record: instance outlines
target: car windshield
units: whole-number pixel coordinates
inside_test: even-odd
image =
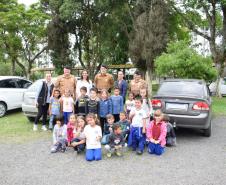
[[[174,96],[176,95],[181,96],[185,96],[200,97],[200,98],[204,96],[204,88],[203,84],[199,83],[200,82],[190,81],[171,81],[167,82],[163,82],[159,89],[157,94],[160,95],[170,95]]]

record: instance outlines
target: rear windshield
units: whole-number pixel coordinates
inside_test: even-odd
[[[182,81],[180,82],[178,81],[174,82],[163,82],[163,83],[160,87],[157,94],[160,95],[171,95],[186,96],[198,97],[202,97],[205,95],[204,90],[204,85],[199,83],[200,82],[196,82]]]

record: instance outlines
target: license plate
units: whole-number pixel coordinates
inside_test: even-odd
[[[188,104],[179,104],[171,103],[167,103],[166,105],[166,109],[170,110],[168,109],[181,110],[186,111],[188,108]]]

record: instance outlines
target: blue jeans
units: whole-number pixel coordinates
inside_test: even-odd
[[[53,115],[53,113],[50,117],[49,124],[49,129],[52,129],[53,127],[53,122],[57,115]]]
[[[99,149],[86,149],[86,159],[87,161],[91,161],[96,160],[97,161],[102,159],[102,155],[101,148],[97,148]]]
[[[139,151],[143,152],[145,144],[146,137],[145,134],[142,133],[142,127],[131,127],[131,128],[128,140],[128,146],[133,147],[131,148],[135,151],[138,148]]]
[[[101,141],[101,144],[105,145],[109,143],[109,138],[110,134],[105,134],[107,135],[104,135]]]
[[[71,112],[63,112],[64,124],[67,124],[69,120],[69,116],[73,113]]]
[[[75,152],[76,151],[80,151],[80,152],[85,150],[85,143],[83,144],[81,144],[74,147]],[[81,140],[76,138],[72,140],[71,143],[76,142],[80,142]]]
[[[148,152],[151,154],[161,155],[164,151],[164,146],[163,148],[160,144],[156,144],[151,142],[148,144]]]

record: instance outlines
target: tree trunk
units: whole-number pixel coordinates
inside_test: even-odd
[[[153,95],[152,88],[152,80],[153,76],[152,69],[149,67],[147,67],[146,74],[146,82],[148,86],[147,89],[148,87],[148,98],[150,98],[151,99]]]
[[[11,63],[12,61],[11,70],[11,75],[14,76],[15,74],[16,63],[14,59],[12,59]]]

